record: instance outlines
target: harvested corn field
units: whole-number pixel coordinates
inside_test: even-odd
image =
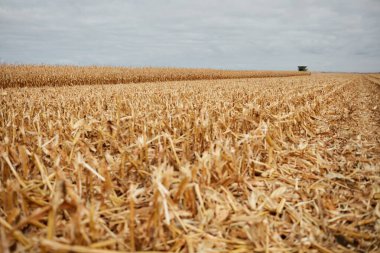
[[[28,87],[80,85],[91,84],[113,84],[130,83],[153,82],[192,80],[229,79],[239,78],[280,77],[310,75],[310,72],[286,71],[256,71],[201,69],[177,68],[153,68],[149,67],[141,68],[95,66],[86,67],[72,66],[30,65],[18,65],[0,64],[0,87]]]
[[[310,76],[275,78],[193,81],[113,85],[88,85],[64,87],[8,88],[0,90],[0,192],[0,239],[3,252],[11,251],[114,252],[112,251],[217,252],[380,252],[380,107],[380,82],[377,75],[315,74]]]

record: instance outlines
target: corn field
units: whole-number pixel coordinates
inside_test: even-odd
[[[7,88],[5,87],[56,86],[81,85],[90,84],[110,84],[131,83],[193,80],[229,79],[238,78],[267,77],[280,77],[304,75],[311,74],[307,72],[289,71],[236,71],[226,70],[204,69],[168,68],[151,68],[147,67],[143,68],[111,67],[92,66],[88,67],[68,66],[30,65],[20,65],[0,64],[0,87]]]
[[[0,238],[2,252],[91,252],[95,253],[132,252],[380,252],[380,75],[338,74],[316,74],[303,76],[281,77],[283,73],[270,72],[263,74],[272,78],[241,78],[256,76],[250,72],[210,72],[203,70],[170,72],[165,69],[152,71],[148,69],[130,70],[123,80],[124,70],[101,68],[48,67],[31,73],[28,66],[20,66],[17,71],[11,70],[14,66],[1,67],[0,112]],[[96,83],[117,83],[142,81],[163,81],[158,82],[100,85]],[[179,81],[187,78],[211,80]],[[214,78],[235,78],[219,80]]]

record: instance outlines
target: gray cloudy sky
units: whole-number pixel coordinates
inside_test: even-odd
[[[201,67],[236,69],[261,69],[290,70],[301,64],[308,65],[312,71],[380,71],[380,0],[271,0],[147,0],[67,0],[63,1],[43,0],[0,0],[0,61],[8,63],[35,63],[89,65],[156,66]]]

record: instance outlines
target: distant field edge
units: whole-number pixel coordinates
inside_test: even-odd
[[[26,65],[0,64],[0,88],[24,87],[61,86],[102,84],[120,84],[150,82],[179,81],[194,80],[228,79],[243,78],[257,78],[280,77],[301,76],[310,75],[310,72],[288,71],[269,71],[247,70],[229,70],[185,68],[153,67],[120,67],[98,66],[81,66],[59,65]]]

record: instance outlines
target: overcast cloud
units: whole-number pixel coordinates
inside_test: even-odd
[[[278,1],[256,0],[130,0],[91,0],[87,1],[0,0],[0,61],[7,63],[31,63],[93,65],[148,66],[201,67],[232,69],[258,69],[291,70],[303,64],[316,71],[380,71],[380,0],[284,0]]]

